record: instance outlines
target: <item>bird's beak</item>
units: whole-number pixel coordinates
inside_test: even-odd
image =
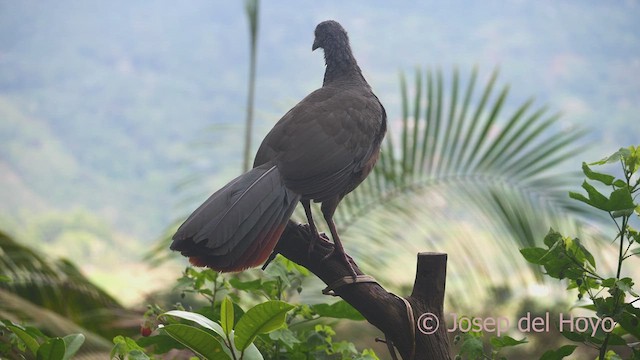
[[[314,51],[321,46],[319,44],[317,37],[314,41],[314,42],[312,46],[312,51]]]

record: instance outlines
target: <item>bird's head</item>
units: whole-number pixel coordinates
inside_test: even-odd
[[[344,29],[338,22],[332,20],[328,20],[318,24],[315,30],[315,37],[313,45],[311,50],[315,50],[318,48],[322,48],[326,51],[328,46],[332,44],[340,44],[347,45],[349,44],[347,33]]]

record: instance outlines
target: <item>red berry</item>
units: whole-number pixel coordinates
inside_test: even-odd
[[[140,329],[140,332],[143,337],[149,337],[152,331],[150,327],[142,325]]]

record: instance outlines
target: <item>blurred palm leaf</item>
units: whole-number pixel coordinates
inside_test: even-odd
[[[132,312],[126,310],[111,296],[95,285],[80,272],[72,263],[66,260],[51,261],[44,256],[31,249],[16,242],[4,233],[0,232],[0,277],[10,280],[0,282],[0,290],[11,293],[23,299],[24,303],[50,310],[91,331],[109,338],[123,331],[122,326],[113,324],[116,319],[123,320],[132,316]],[[130,329],[136,323],[128,323],[123,327]]]
[[[564,163],[579,153],[578,141],[585,132],[574,129],[558,130],[558,114],[550,114],[545,107],[534,108],[532,100],[526,101],[505,115],[509,85],[496,89],[498,71],[493,72],[477,96],[478,71],[474,69],[464,87],[456,68],[448,82],[449,90],[445,91],[445,80],[441,71],[416,72],[412,95],[404,75],[400,76],[402,112],[399,121],[389,120],[389,129],[378,164],[367,180],[344,200],[338,211],[338,223],[344,230],[355,225],[359,229],[349,236],[360,240],[346,247],[382,277],[413,273],[411,268],[402,267],[408,256],[420,251],[442,251],[450,254],[450,283],[461,286],[460,291],[475,297],[477,292],[469,293],[467,286],[474,283],[485,294],[488,286],[533,278],[530,268],[525,265],[517,249],[538,243],[550,226],[562,229],[574,228],[579,225],[572,216],[579,212],[567,195],[568,185],[575,186],[577,173],[565,171]],[[403,270],[387,272],[382,265]],[[457,282],[456,275],[465,277]]]
[[[92,357],[98,359],[103,359],[108,356],[109,352],[113,346],[112,342],[101,336],[97,335],[62,316],[52,311],[29,302],[5,289],[0,289],[0,319],[8,319],[16,323],[27,323],[37,328],[50,336],[62,336],[70,334],[79,333],[85,335],[86,339],[76,359],[81,357],[86,358],[91,358],[90,354],[96,354]]]

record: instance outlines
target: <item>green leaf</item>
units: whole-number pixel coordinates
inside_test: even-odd
[[[460,355],[466,355],[468,358],[473,359],[480,358],[483,354],[483,347],[482,338],[474,336],[469,333],[463,335],[464,340],[460,350]]]
[[[584,264],[585,260],[588,261],[591,266],[595,267],[595,260],[592,254],[582,245],[581,241],[577,238],[566,238],[565,241],[565,247],[568,253],[572,255],[579,263]]]
[[[639,296],[632,288],[634,284],[632,279],[628,277],[626,277],[616,282],[616,285],[619,289],[628,293],[635,297]]]
[[[27,348],[34,355],[36,355],[40,346],[36,339],[29,334],[21,328],[13,325],[8,325],[7,328],[9,328],[18,338],[24,342]]]
[[[147,348],[152,347],[153,353],[158,354],[163,354],[171,350],[176,349],[182,349],[186,347],[170,336],[165,334],[156,335],[147,337],[142,337],[136,340],[136,343],[143,348]]]
[[[167,334],[184,345],[198,355],[210,360],[226,360],[231,358],[225,353],[221,344],[213,335],[193,326],[181,324],[171,324],[163,327],[162,330]]]
[[[10,277],[3,275],[0,274],[0,283],[4,282],[8,283],[12,281],[12,279]]]
[[[571,198],[584,202],[594,207],[608,212],[612,212],[614,217],[625,216],[631,215],[636,207],[628,187],[624,187],[614,190],[608,198],[599,192],[591,185],[588,182],[584,181],[582,186],[587,192],[590,198],[587,198],[582,194],[571,192],[569,194]]]
[[[588,199],[582,195],[577,193],[571,192],[569,193],[571,197],[577,200],[582,201],[590,205],[602,210],[609,211],[608,207],[608,203],[609,199],[598,191],[598,190],[586,181],[583,181],[582,187],[586,190],[589,197]]]
[[[299,344],[301,342],[291,330],[287,328],[281,328],[269,333],[269,337],[271,340],[278,341],[284,344],[287,348],[291,349],[295,344]]]
[[[543,263],[542,258],[546,255],[548,251],[544,249],[536,247],[532,247],[534,248],[528,248],[520,249],[520,252],[527,261],[534,264],[542,265]]]
[[[260,279],[249,281],[244,282],[236,278],[233,278],[229,280],[229,284],[235,288],[235,289],[242,290],[258,290],[262,289],[262,280]]]
[[[621,148],[616,152],[611,155],[600,160],[589,164],[590,165],[603,165],[607,163],[611,163],[616,162],[623,158],[627,158],[631,153],[630,149],[625,148]]]
[[[623,360],[621,357],[612,350],[608,350],[605,355],[604,360]]]
[[[558,232],[551,228],[545,237],[543,242],[546,246],[550,248],[554,246],[558,242],[562,241],[562,235]]]
[[[127,360],[150,360],[150,357],[143,352],[144,351],[137,349],[133,349],[135,350],[130,350],[127,354]]]
[[[619,216],[623,215],[628,216],[632,214],[636,206],[633,201],[632,196],[628,187],[623,187],[612,192],[609,203],[610,211],[615,211],[623,213]]]
[[[290,310],[294,308],[294,306],[281,301],[273,300],[255,306],[247,311],[238,322],[235,329],[235,343],[238,350],[244,350],[251,344],[257,335],[275,330],[283,326],[286,319],[286,313]]]
[[[509,336],[503,336],[499,337],[491,337],[490,342],[494,349],[500,349],[506,347],[510,347],[526,343],[528,342],[526,338],[524,338],[521,340],[517,340]]]
[[[71,359],[77,352],[81,347],[85,340],[85,336],[82,334],[71,334],[73,335],[68,335],[63,338],[65,344],[66,350],[63,359],[66,360]]]
[[[176,317],[195,322],[196,323],[206,328],[215,332],[219,335],[223,337],[226,335],[221,325],[218,324],[206,317],[200,314],[196,313],[178,310],[173,310],[163,313],[158,317],[167,315]]]
[[[64,340],[58,337],[54,338],[50,338],[39,347],[36,358],[38,360],[63,360],[65,356],[66,349]]]
[[[233,304],[230,298],[227,295],[222,302],[221,307],[221,325],[224,332],[227,336],[230,334],[233,329],[234,323],[234,309]]]
[[[624,180],[618,179],[613,182],[613,186],[617,187],[618,188],[626,187],[627,185],[627,184]]]
[[[598,181],[606,185],[612,185],[615,179],[615,177],[611,175],[599,173],[592,171],[589,167],[584,161],[582,164],[582,169],[585,175],[590,179]]]
[[[618,319],[618,324],[628,333],[640,339],[640,309],[635,308],[632,304],[626,304],[624,310]]]
[[[581,333],[568,331],[565,330],[560,333],[566,338],[572,341],[581,343],[585,341],[585,335]]]
[[[573,352],[577,347],[576,345],[565,345],[556,350],[550,350],[544,353],[540,359],[541,360],[559,360],[564,359],[564,357],[571,355]]]
[[[114,345],[112,349],[110,358],[114,358],[118,354],[122,355],[126,355],[128,359],[143,360],[149,360],[149,357],[144,353],[144,349],[139,345],[133,339],[119,335],[119,336],[114,337],[113,341]]]
[[[214,322],[208,318],[200,314],[191,312],[177,310],[173,310],[165,313],[159,316],[168,315],[173,316],[194,322],[203,327],[213,331],[222,338],[225,338],[225,333],[221,325]],[[255,345],[251,344],[244,352],[244,360],[261,360],[262,356]],[[231,331],[230,338],[233,345],[234,342],[234,335]],[[225,348],[223,350],[228,353],[229,358],[230,355],[229,349]],[[237,308],[233,313],[240,313]],[[241,354],[235,354],[239,357]],[[232,305],[237,306],[237,303]]]
[[[250,346],[245,349],[242,355],[242,360],[264,360],[263,356],[262,355],[255,345],[256,344],[251,344]],[[241,355],[237,355],[238,359]]]
[[[305,267],[294,262],[286,258],[279,254],[278,255],[276,259],[283,263],[288,271],[292,271],[300,273],[300,275],[304,276],[308,276],[310,275],[310,271],[306,268]]]
[[[611,346],[623,346],[627,345],[627,344],[626,340],[619,335],[612,332],[610,335],[608,344]]]
[[[360,321],[365,319],[359,312],[348,303],[344,300],[340,300],[332,304],[316,304],[311,306],[311,309],[319,315],[325,317],[340,319],[347,319]]]

